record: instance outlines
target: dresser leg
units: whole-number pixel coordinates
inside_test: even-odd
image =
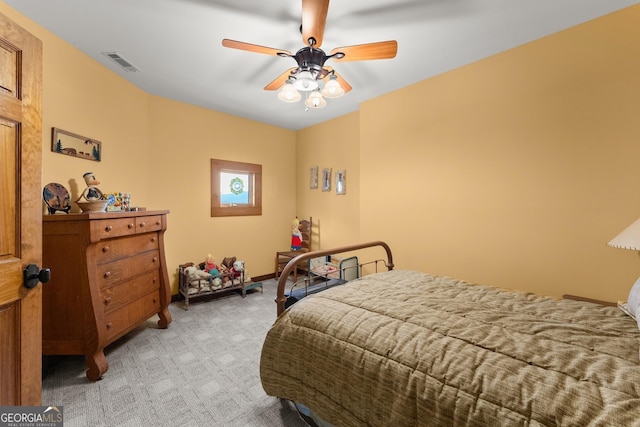
[[[86,357],[86,362],[87,368],[86,375],[90,380],[95,381],[100,380],[102,376],[108,369],[108,363],[104,354],[103,349],[96,351],[92,356],[88,355]]]
[[[171,322],[172,318],[168,310],[168,307],[164,307],[158,314],[159,318],[158,323],[158,327],[161,329],[166,329]]]

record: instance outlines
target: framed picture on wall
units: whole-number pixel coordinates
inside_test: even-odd
[[[336,194],[341,195],[347,194],[346,193],[346,171],[344,170],[337,170],[335,180]]]
[[[216,159],[211,159],[211,217],[241,216],[262,215],[262,165]]]
[[[331,168],[324,168],[322,171],[322,191],[330,191],[331,189]]]
[[[310,168],[310,189],[317,189],[318,187],[318,166],[314,166]]]
[[[61,154],[88,160],[96,161],[100,162],[102,154],[102,145],[100,141],[60,129],[54,127],[52,130],[52,142],[51,151]]]

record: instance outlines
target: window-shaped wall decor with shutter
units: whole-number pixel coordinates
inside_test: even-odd
[[[262,211],[262,165],[215,159],[211,159],[211,217],[261,215]]]

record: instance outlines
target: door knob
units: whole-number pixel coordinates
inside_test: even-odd
[[[24,286],[30,289],[36,287],[39,282],[45,283],[49,281],[51,276],[51,272],[49,268],[40,269],[37,265],[33,264],[29,264],[23,271]]]

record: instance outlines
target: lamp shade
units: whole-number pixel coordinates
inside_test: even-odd
[[[628,249],[635,250],[640,250],[640,219],[638,219],[619,234],[608,243],[608,246],[616,248]]]
[[[321,92],[324,97],[329,98],[337,98],[343,96],[345,93],[344,89],[339,84],[335,75],[331,75],[328,82],[325,85]]]
[[[323,98],[319,91],[315,90],[317,91],[313,91],[305,101],[306,106],[312,108],[321,108],[326,106],[327,104],[326,100]]]
[[[295,88],[291,79],[289,78],[278,94],[278,98],[282,101],[291,103],[299,101],[301,99],[301,95]]]

